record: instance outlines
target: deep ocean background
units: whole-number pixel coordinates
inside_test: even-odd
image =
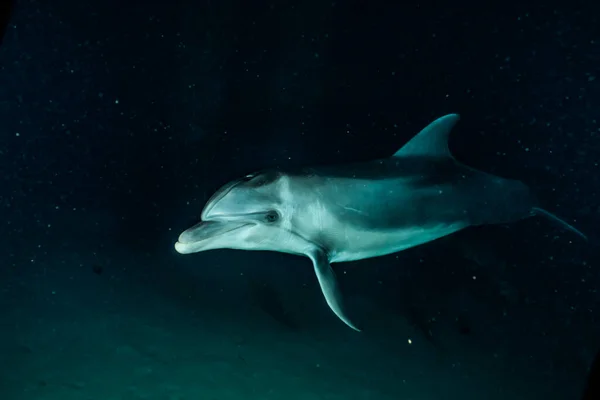
[[[420,3],[366,2],[255,2],[230,0],[187,2],[20,0],[0,53],[0,400],[59,399],[576,399],[580,395],[591,358],[600,345],[600,272],[598,249],[600,214],[600,5],[575,6],[565,1],[536,7],[513,4],[429,7]],[[588,244],[538,217],[513,224],[472,229],[393,256],[335,265],[345,295],[365,331],[359,334],[345,327],[326,307],[308,259],[283,254],[226,250],[181,256],[172,247],[180,232],[197,222],[204,203],[223,183],[261,168],[343,163],[389,156],[432,120],[453,111],[463,118],[452,134],[450,148],[460,161],[494,174],[523,181],[535,189],[543,205],[590,235]]]

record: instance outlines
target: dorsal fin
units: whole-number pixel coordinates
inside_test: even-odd
[[[392,157],[422,156],[439,157],[448,157],[453,158],[449,150],[448,143],[449,134],[454,126],[460,119],[459,114],[449,114],[435,120],[427,126],[395,153]]]

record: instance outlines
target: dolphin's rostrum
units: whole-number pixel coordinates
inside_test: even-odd
[[[249,175],[225,185],[208,201],[201,215],[201,222],[183,232],[174,247],[179,253],[186,254],[221,248],[276,251],[305,256],[311,260],[327,303],[336,315],[351,328],[359,330],[348,317],[331,263],[365,259],[401,251],[453,233],[470,226],[513,222],[536,214],[545,216],[578,234],[585,237],[580,231],[546,211],[540,209],[530,189],[521,182],[502,178],[462,165],[453,158],[448,147],[448,135],[460,116],[451,114],[435,120],[389,158],[355,164],[317,167],[286,171],[271,170]]]

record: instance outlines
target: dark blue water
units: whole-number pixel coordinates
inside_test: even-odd
[[[577,7],[564,2],[533,7],[514,2],[499,7],[450,4],[438,9],[415,3],[363,2],[277,2],[209,1],[185,2],[19,0],[0,50],[0,240],[0,398],[4,400],[59,399],[579,399],[591,359],[600,345],[598,240],[600,171],[600,6]],[[275,253],[222,250],[183,256],[172,248],[180,232],[198,221],[203,205],[222,184],[255,170],[362,161],[389,156],[436,117],[455,112],[463,117],[450,138],[450,149],[461,162],[503,177],[522,180],[534,189],[543,207],[563,217],[591,237],[588,243],[539,217],[508,225],[474,228],[392,256],[334,265],[347,301],[364,330],[360,334],[344,326],[326,307],[308,258]]]

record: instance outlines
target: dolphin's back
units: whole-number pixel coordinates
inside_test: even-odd
[[[413,225],[425,226],[429,223],[453,223],[459,220],[469,225],[476,225],[513,222],[528,216],[537,202],[529,187],[519,181],[498,177],[463,165],[453,160],[415,157],[402,159],[391,158],[337,167],[323,167],[304,170],[300,178],[302,187],[309,187],[313,201],[323,202],[336,216],[348,223],[357,222],[361,226],[376,229],[391,229]]]

